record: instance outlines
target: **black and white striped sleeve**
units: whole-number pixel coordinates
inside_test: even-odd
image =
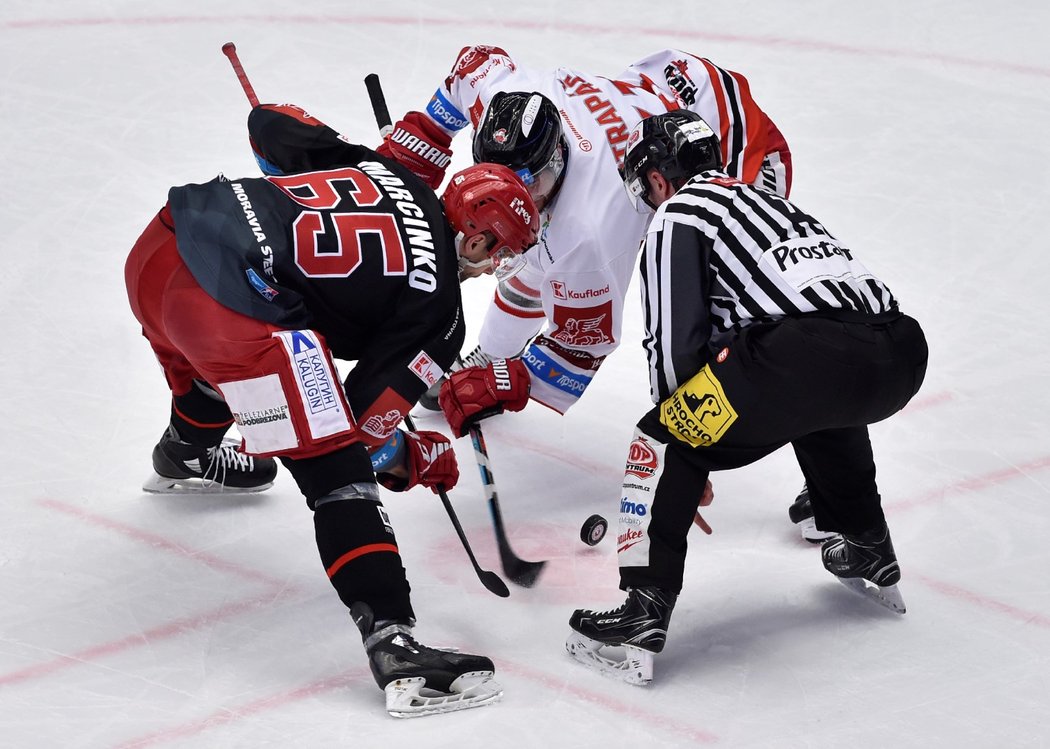
[[[711,328],[709,315],[711,272],[709,263],[710,241],[697,228],[665,220],[655,219],[646,236],[640,266],[642,299],[645,329],[644,347],[648,356],[652,400],[656,403],[664,400],[684,382],[697,373],[708,360],[707,345]]]

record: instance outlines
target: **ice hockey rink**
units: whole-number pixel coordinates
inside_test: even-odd
[[[7,349],[0,364],[0,747],[14,749],[124,747],[831,747],[1050,747],[1050,258],[1050,137],[1050,6],[1043,2],[689,3],[586,0],[488,5],[464,2],[139,3],[128,0],[6,0],[0,7],[0,302]],[[268,493],[249,497],[144,496],[151,450],[168,419],[167,387],[127,305],[122,273],[125,255],[175,184],[258,174],[245,137],[246,100],[220,47],[232,39],[262,101],[298,103],[357,142],[378,143],[362,77],[379,72],[394,116],[424,106],[463,45],[493,43],[534,68],[569,66],[614,77],[633,60],[663,47],[680,47],[747,75],[755,98],[788,137],[796,166],[792,198],[851,246],[924,326],[932,352],[925,386],[907,409],[871,430],[884,502],[901,565],[908,613],[901,618],[851,593],[822,568],[817,548],[803,543],[785,513],[802,480],[789,449],[745,469],[714,475],[713,536],[692,533],[686,580],[651,687],[632,687],[586,671],[563,649],[571,610],[619,605],[614,534],[592,549],[579,541],[580,524],[594,512],[616,521],[623,462],[634,423],[650,405],[637,296],[631,293],[623,344],[606,362],[587,396],[564,419],[536,405],[483,426],[512,546],[521,557],[550,560],[538,586],[497,599],[479,584],[439,500],[425,489],[384,496],[413,586],[419,640],[490,655],[506,694],[496,706],[415,720],[391,719],[367,667],[358,633],[326,580],[315,550],[310,513],[287,472]],[[494,536],[469,440],[459,440],[462,479],[450,496],[483,567],[500,572]],[[488,277],[464,286],[470,346],[493,288]],[[459,136],[453,167],[469,164],[468,136]],[[443,427],[436,416],[419,416],[421,427]]]

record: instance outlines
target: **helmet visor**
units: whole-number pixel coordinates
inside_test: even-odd
[[[563,150],[560,146],[555,148],[549,160],[541,167],[535,171],[525,167],[514,170],[521,179],[530,195],[534,201],[549,198],[557,184],[564,170],[565,163]]]

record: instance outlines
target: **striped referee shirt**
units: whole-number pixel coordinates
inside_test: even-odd
[[[811,314],[862,319],[896,311],[897,303],[889,289],[857,260],[854,251],[837,240],[818,221],[775,193],[741,183],[721,172],[711,171],[694,177],[657,210],[646,233],[640,265],[642,298],[646,332],[644,343],[649,362],[653,402],[659,403],[695,374],[736,331],[754,322]]]

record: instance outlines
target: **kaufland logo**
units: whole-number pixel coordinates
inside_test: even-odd
[[[550,281],[552,289],[555,298],[565,300],[587,300],[607,295],[610,291],[610,286],[608,284],[601,288],[594,288],[582,290],[569,289],[564,282],[558,281]]]

